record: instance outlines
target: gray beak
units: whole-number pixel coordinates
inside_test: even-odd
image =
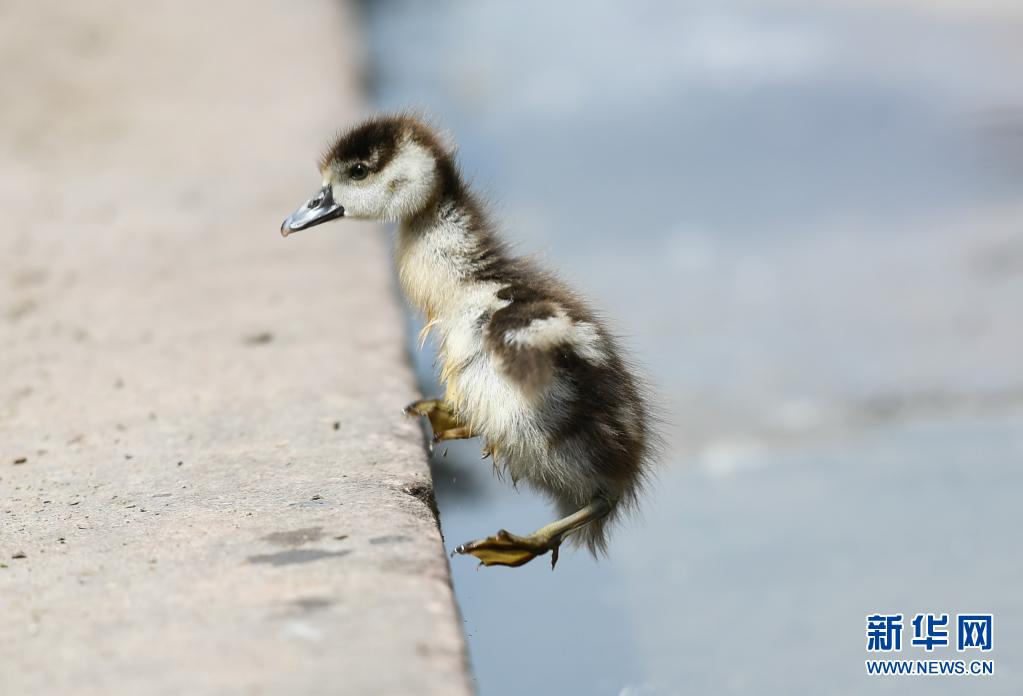
[[[290,233],[308,228],[344,216],[344,208],[333,200],[331,186],[324,186],[317,194],[284,220],[281,227],[281,235],[286,238]]]

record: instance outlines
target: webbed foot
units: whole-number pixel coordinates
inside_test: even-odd
[[[473,437],[468,428],[458,420],[449,404],[441,399],[421,399],[411,403],[403,409],[403,414],[411,417],[424,416],[429,419],[434,436],[432,441],[437,442],[442,440],[463,439]]]
[[[614,499],[602,496],[594,499],[589,504],[572,514],[545,526],[528,536],[518,536],[501,529],[496,535],[461,545],[455,549],[455,553],[473,555],[485,566],[498,565],[517,567],[525,564],[539,556],[551,552],[552,569],[556,566],[560,545],[567,536],[604,517],[610,513],[616,503]]]
[[[552,552],[552,570],[558,561],[558,551],[562,542],[561,535],[548,536],[537,533],[529,536],[518,536],[501,529],[495,536],[461,545],[456,548],[456,553],[474,555],[484,566],[499,565],[517,567],[525,564],[541,555]]]
[[[445,430],[439,431],[434,430],[433,443],[450,440],[467,439],[474,437],[470,430],[466,425]]]

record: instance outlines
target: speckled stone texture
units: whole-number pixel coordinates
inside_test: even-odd
[[[380,228],[343,221],[281,239],[279,221],[318,188],[315,159],[332,132],[357,112],[357,23],[350,7],[329,2],[25,2],[6,3],[0,30],[0,199],[6,222],[0,252],[0,694],[457,694],[471,692],[463,638],[432,502],[432,487],[419,426],[401,416],[401,407],[417,396],[404,350],[403,322],[393,289],[386,241]]]

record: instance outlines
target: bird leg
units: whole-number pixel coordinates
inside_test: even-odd
[[[475,436],[468,426],[464,425],[456,416],[450,405],[442,399],[422,399],[413,402],[404,408],[403,413],[409,416],[425,416],[429,419],[433,433],[433,442],[471,438]]]
[[[480,560],[482,565],[502,565],[514,567],[520,566],[549,551],[552,552],[552,570],[557,563],[559,548],[564,538],[593,522],[606,516],[613,507],[613,502],[600,496],[575,513],[547,525],[527,536],[520,536],[501,530],[494,536],[460,545],[454,550],[460,554],[471,554]]]

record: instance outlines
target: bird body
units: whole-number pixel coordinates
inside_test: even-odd
[[[549,496],[570,523],[550,525],[529,538],[504,533],[459,548],[489,564],[519,565],[550,549],[555,553],[563,538],[585,543],[593,553],[605,550],[607,526],[621,510],[635,503],[651,457],[650,415],[639,381],[625,361],[615,339],[580,297],[530,259],[514,256],[499,239],[483,207],[459,174],[450,151],[424,123],[407,115],[373,119],[338,138],[321,163],[325,183],[321,195],[286,221],[282,233],[301,229],[303,210],[324,209],[325,200],[343,209],[341,215],[398,221],[396,255],[399,282],[407,298],[426,318],[424,332],[435,331],[444,397],[412,411],[430,416],[437,440],[481,436],[495,464],[516,482],[523,481]]]

